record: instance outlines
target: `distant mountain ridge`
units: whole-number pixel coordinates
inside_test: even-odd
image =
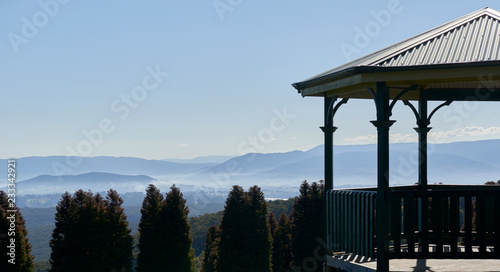
[[[42,175],[23,181],[17,182],[16,185],[17,190],[23,194],[38,194],[45,188],[50,188],[50,192],[56,192],[59,190],[73,192],[79,189],[97,191],[106,191],[111,188],[118,190],[132,191],[136,188],[128,188],[134,186],[146,185],[156,180],[154,178],[144,175],[123,175],[108,173],[94,172],[75,175],[63,175],[59,176],[51,175]]]
[[[36,156],[32,157],[25,157],[17,159],[17,180],[26,180],[41,175],[75,175],[93,172],[102,172],[126,175],[180,175],[197,171],[213,164],[201,163],[177,163],[159,160],[153,160],[131,157],[116,157],[108,156],[86,157],[77,157],[55,156],[41,157]],[[0,169],[1,179],[6,175],[6,167]],[[0,159],[1,165],[6,165],[7,159]]]
[[[321,145],[306,151],[293,151],[282,153],[251,153],[231,158],[221,163],[174,162],[122,157],[90,157],[80,158],[82,163],[70,169],[71,173],[63,175],[63,179],[71,180],[73,184],[85,184],[85,176],[81,176],[81,181],[76,181],[76,176],[89,173],[101,173],[99,177],[94,177],[98,182],[94,182],[102,191],[105,187],[97,184],[119,187],[126,191],[142,191],[149,181],[167,187],[174,184],[203,194],[204,190],[227,190],[233,185],[237,184],[245,187],[256,185],[267,187],[298,187],[303,180],[315,181],[323,179],[324,167],[323,157],[324,147]],[[500,179],[500,140],[486,140],[470,142],[458,142],[442,144],[430,144],[428,149],[429,159],[429,183],[462,184],[481,184],[487,181]],[[334,147],[334,182],[336,188],[376,186],[376,144],[369,145],[343,145]],[[17,171],[20,191],[26,190],[41,193],[48,191],[53,192],[65,191],[65,185],[55,182],[51,184],[48,180],[42,185],[42,180],[51,178],[37,176],[46,175],[57,176],[51,166],[55,163],[65,164],[66,157],[55,156],[51,157],[30,157],[18,159]],[[416,143],[391,143],[390,180],[391,185],[414,184],[418,179],[417,166],[418,156]],[[132,180],[130,176],[143,175],[155,180]],[[0,180],[6,184],[6,166],[0,170]],[[104,173],[116,174],[116,176],[105,178]],[[6,160],[0,160],[2,164],[6,165]],[[39,179],[29,181],[35,177]]]

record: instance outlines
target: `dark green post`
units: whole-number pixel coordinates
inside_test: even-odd
[[[389,182],[389,129],[395,121],[389,120],[390,113],[389,110],[389,90],[384,82],[377,82],[375,100],[377,112],[377,120],[372,122],[377,129],[378,141],[377,154],[377,185],[376,208],[376,235],[377,251],[376,255],[377,261],[377,271],[389,271],[389,260],[386,254],[389,249],[389,219],[388,215],[389,207],[389,198],[388,194]]]
[[[327,94],[325,92],[324,103],[324,126],[321,128],[324,133],[324,140],[325,138],[324,147],[324,170],[325,192],[329,190],[333,189],[333,133],[336,131],[337,127],[333,126],[333,103],[336,101],[337,97],[327,97]]]
[[[427,191],[427,186],[428,182],[427,177],[427,135],[431,128],[429,127],[430,121],[428,115],[428,107],[427,92],[424,90],[420,90],[420,94],[418,108],[418,113],[419,117],[417,121],[418,128],[415,128],[418,134],[418,154],[419,158],[418,173],[418,179],[419,189],[423,192]],[[418,229],[420,233],[421,244],[423,244],[422,251],[424,252],[428,252],[428,215],[429,203],[428,198],[419,198],[418,201],[419,208],[418,209]]]
[[[324,179],[325,183],[324,192],[325,217],[326,217],[324,228],[323,237],[329,245],[329,240],[332,237],[328,237],[328,228],[332,227],[329,226],[328,213],[330,210],[328,206],[327,197],[327,191],[333,189],[333,133],[336,131],[337,127],[333,126],[333,118],[336,110],[340,106],[340,102],[335,109],[333,107],[334,103],[337,99],[337,97],[328,97],[326,92],[324,95],[324,126],[321,128],[324,133]],[[329,268],[325,261],[324,265],[327,272],[331,268]]]
[[[420,92],[419,107],[418,105],[419,114],[418,127],[414,128],[418,134],[419,164],[418,168],[419,170],[418,182],[420,189],[424,191],[427,190],[427,138],[428,132],[432,129],[429,127],[430,121],[428,117],[428,108],[427,93],[425,90],[421,90]]]

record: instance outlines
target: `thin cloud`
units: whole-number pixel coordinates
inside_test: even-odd
[[[187,147],[189,145],[187,144],[183,143],[178,146],[182,148],[184,147]]]
[[[348,143],[353,144],[365,144],[376,143],[377,139],[377,136],[374,134],[370,134],[363,136],[359,136],[351,138],[347,138],[343,139]]]
[[[435,139],[444,139],[456,137],[473,136],[482,136],[495,135],[500,134],[500,127],[490,127],[486,128],[477,126],[470,126],[468,127],[460,128],[453,130],[445,131],[431,132],[430,131],[429,136]]]
[[[485,136],[500,135],[500,127],[490,127],[486,128],[477,126],[467,126],[469,127],[460,128],[452,130],[444,131],[431,131],[428,136],[429,140],[440,141],[449,141],[458,138],[470,136],[473,137]],[[344,141],[350,144],[372,144],[377,142],[377,134],[367,134],[369,135],[360,136],[349,138],[345,138]],[[418,136],[415,132],[415,134],[390,134],[390,142],[394,143],[417,142],[418,140]]]

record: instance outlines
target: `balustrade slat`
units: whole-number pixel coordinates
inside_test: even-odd
[[[420,206],[419,204],[420,211],[419,216],[420,214],[420,230],[419,228],[420,236],[420,243],[421,251],[426,254],[429,252],[429,200],[428,195],[425,191],[422,198],[420,198]]]
[[[435,201],[436,202],[434,206],[436,208],[435,213],[435,219],[434,227],[436,243],[436,255],[437,259],[442,257],[443,249],[443,217],[442,206],[443,198],[441,192],[437,192],[434,196],[433,198],[433,202]]]
[[[479,252],[484,253],[486,252],[486,196],[482,195],[483,196],[477,196],[476,199],[476,226],[477,238],[479,246]]]
[[[450,251],[453,252],[457,252],[458,250],[458,244],[459,222],[459,203],[458,194],[455,192],[453,192],[450,197]]]
[[[403,220],[404,218],[404,230],[406,237],[406,241],[408,248],[408,254],[412,257],[415,252],[415,215],[415,199],[412,192],[404,197],[404,205],[403,209],[404,213]]]
[[[399,258],[401,251],[401,201],[400,196],[396,193],[394,193],[392,197],[392,201],[390,202],[391,208],[390,218],[391,224],[390,230],[393,238],[393,242],[394,254],[395,258]]]
[[[376,198],[374,193],[371,193],[369,197],[369,211],[370,209],[369,218],[370,225],[369,228],[369,257],[374,257],[374,247],[375,249],[374,240],[374,232],[375,226],[374,228],[375,220],[374,215]]]
[[[494,235],[495,233],[494,240],[494,250],[496,257],[496,258],[500,258],[500,207],[500,197],[497,193],[495,196],[494,202],[493,200],[494,204],[492,207],[495,215],[494,218]]]
[[[464,210],[464,242],[465,252],[468,253],[472,253],[472,200],[472,195],[469,193],[467,193],[464,198],[465,199]]]
[[[361,205],[360,201],[361,197],[361,193],[356,193],[356,203],[357,201],[356,208],[356,231],[355,240],[356,238],[355,250],[356,252],[361,253],[361,244],[360,246],[361,240],[361,228],[360,230],[361,224]]]
[[[361,240],[360,247],[360,251],[363,256],[366,256],[367,253],[365,249],[366,249],[366,234],[367,230],[366,225],[367,223],[365,214],[368,212],[366,208],[367,194],[366,192],[362,192],[360,203],[361,207],[361,211],[360,220],[361,218],[360,225],[361,223],[360,230],[360,234]]]

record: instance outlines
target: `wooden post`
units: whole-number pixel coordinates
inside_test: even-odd
[[[320,127],[324,133],[324,179],[325,183],[324,192],[324,196],[325,202],[324,202],[326,222],[325,226],[323,228],[323,238],[321,239],[326,239],[327,244],[331,244],[331,237],[328,236],[330,226],[329,222],[329,218],[330,208],[327,201],[327,192],[333,189],[333,134],[337,128],[333,126],[333,103],[336,101],[337,97],[328,97],[325,92],[324,101],[324,127]],[[327,269],[328,269],[326,262],[324,264]]]
[[[418,127],[414,129],[418,132],[418,154],[419,158],[418,171],[418,181],[420,192],[426,192],[428,183],[427,175],[427,136],[431,128],[429,126],[430,122],[428,114],[428,107],[427,92],[424,90],[420,90],[420,94],[418,108],[418,113],[419,117],[417,123]],[[428,236],[429,228],[428,220],[429,201],[427,197],[418,198],[418,230],[420,234],[420,243],[422,246],[422,252],[427,253],[429,249],[429,240]]]
[[[377,112],[377,120],[372,122],[377,129],[378,138],[377,157],[377,185],[376,208],[376,231],[377,251],[376,255],[377,261],[377,271],[389,271],[389,260],[386,253],[389,251],[389,216],[388,218],[389,203],[389,129],[395,121],[389,120],[389,91],[385,82],[377,82],[375,100]]]
[[[428,117],[428,109],[427,92],[424,90],[420,90],[420,97],[418,106],[419,114],[418,127],[414,129],[417,131],[418,135],[419,162],[418,169],[418,183],[420,187],[423,191],[427,191],[427,182],[428,184],[427,175],[427,135],[431,128],[429,127],[430,121]]]
[[[336,101],[337,97],[327,97],[327,94],[325,92],[324,101],[324,127],[320,127],[324,133],[324,140],[325,138],[324,147],[324,170],[325,192],[329,190],[333,189],[333,133],[336,131],[337,127],[333,126],[333,103]]]

